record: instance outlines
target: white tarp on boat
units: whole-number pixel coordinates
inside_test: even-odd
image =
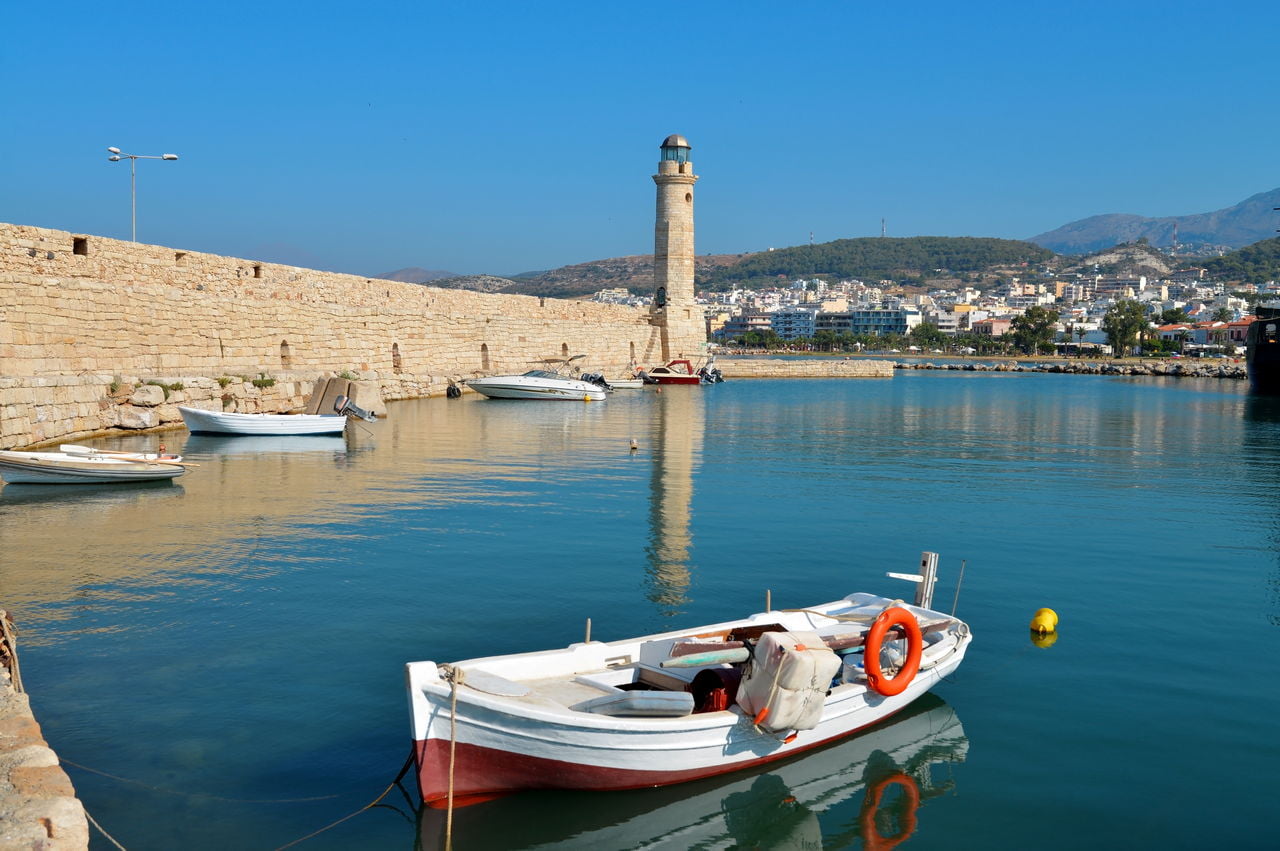
[[[761,729],[771,732],[814,729],[821,717],[825,699],[833,679],[841,667],[841,660],[824,642],[818,634],[810,632],[765,632],[758,641],[749,669],[743,677],[737,696],[738,703]]]

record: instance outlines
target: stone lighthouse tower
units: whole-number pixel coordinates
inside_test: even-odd
[[[694,241],[693,188],[698,179],[689,158],[690,145],[683,136],[673,134],[662,141],[658,174],[652,176],[657,188],[654,259],[655,294],[651,322],[661,329],[661,346],[663,359],[693,355],[700,351],[705,340],[705,322],[694,301]]]

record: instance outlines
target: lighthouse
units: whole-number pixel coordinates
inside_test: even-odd
[[[658,173],[652,176],[657,188],[654,257],[654,297],[651,322],[661,329],[661,346],[663,359],[693,354],[694,348],[705,342],[705,323],[694,302],[694,237],[693,188],[698,179],[689,158],[691,146],[683,136],[673,133],[662,142]]]

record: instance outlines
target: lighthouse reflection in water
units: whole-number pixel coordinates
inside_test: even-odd
[[[954,764],[965,760],[969,744],[956,712],[937,695],[928,694],[888,721],[841,743],[759,769],[664,788],[610,793],[574,792],[527,792],[457,810],[453,813],[453,847],[461,851],[476,849],[546,849],[733,848],[808,849],[849,847],[859,840],[866,849],[889,849],[907,839],[926,816],[929,800],[955,791]],[[446,811],[424,808],[419,814],[421,848],[445,847]]]

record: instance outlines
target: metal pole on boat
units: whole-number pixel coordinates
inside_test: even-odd
[[[771,590],[766,588],[766,600],[765,611],[769,613],[772,609],[771,602]]]
[[[584,643],[590,643],[591,639],[591,631],[592,623],[591,618],[586,618],[585,633]]]
[[[922,553],[920,574],[921,578],[917,585],[916,593],[914,601],[915,605],[924,608],[931,608],[934,585],[935,584],[939,557],[937,553],[926,551]]]

